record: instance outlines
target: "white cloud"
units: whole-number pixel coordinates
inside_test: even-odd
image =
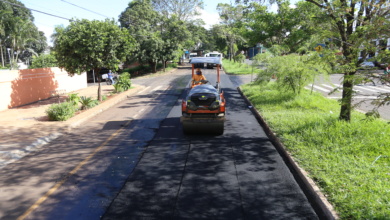
[[[220,20],[219,14],[215,12],[216,13],[211,13],[205,10],[201,9],[199,10],[201,14],[200,16],[197,16],[197,18],[201,19],[206,23],[205,28],[207,29],[211,29],[212,26],[216,24],[219,24]]]

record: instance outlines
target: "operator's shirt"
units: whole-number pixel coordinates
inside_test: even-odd
[[[207,80],[206,79],[204,75],[197,75],[195,74],[193,78],[194,82],[195,81]]]

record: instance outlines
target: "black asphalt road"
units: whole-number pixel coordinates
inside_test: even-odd
[[[103,219],[314,219],[318,218],[277,151],[269,140],[241,97],[227,75],[222,74],[221,78],[223,90],[227,101],[227,121],[225,125],[225,132],[222,136],[200,135],[183,135],[179,118],[181,114],[180,103],[178,102],[163,121],[156,135],[147,147],[137,166],[128,178],[124,187],[110,206]],[[206,77],[214,85],[212,70],[204,70]]]

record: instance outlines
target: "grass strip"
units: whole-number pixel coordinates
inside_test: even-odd
[[[241,87],[243,92],[249,99],[302,168],[306,170],[310,176],[318,185],[333,205],[342,219],[390,219],[390,124],[386,121],[379,119],[367,120],[364,114],[357,112],[352,112],[352,119],[349,123],[338,120],[340,106],[337,101],[328,99],[317,93],[312,94],[308,91],[304,91],[298,96],[291,93],[278,91],[274,83],[264,85],[248,84]]]
[[[226,73],[231,74],[239,75],[248,74],[254,73],[255,74],[259,73],[261,71],[255,66],[249,65],[249,64],[231,61],[228,59],[224,59],[223,62],[223,67]]]

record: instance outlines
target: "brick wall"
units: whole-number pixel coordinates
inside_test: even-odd
[[[72,77],[68,76],[68,73],[58,68],[40,68],[36,69],[14,70],[6,70],[0,71],[0,111],[41,100],[51,97],[56,91],[62,93],[66,92],[66,93],[88,87],[87,86],[86,73],[80,75],[76,75]]]

